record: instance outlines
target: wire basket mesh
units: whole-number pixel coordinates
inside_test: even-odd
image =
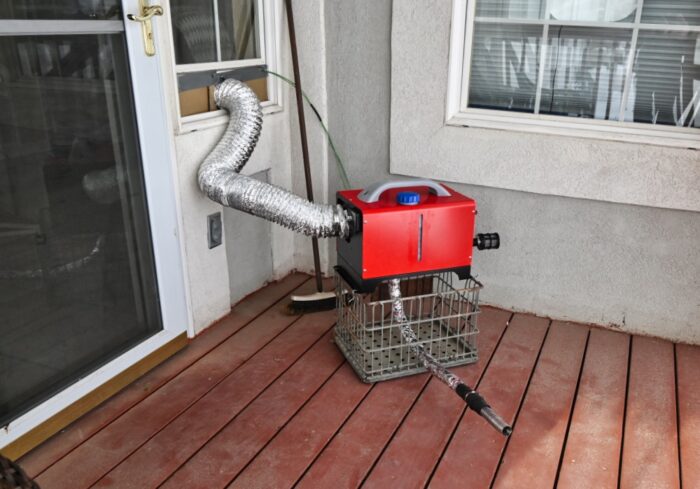
[[[375,382],[427,371],[403,341],[399,327],[392,318],[392,302],[389,297],[387,284],[383,283],[371,294],[358,293],[349,286],[340,275],[336,274],[336,286],[338,317],[335,329],[335,342],[363,382]],[[410,326],[424,347],[428,351],[446,367],[472,363],[478,360],[476,339],[477,333],[478,297],[482,284],[470,277],[463,286],[453,287],[453,274],[449,272],[435,275],[402,279],[401,286],[403,306]]]

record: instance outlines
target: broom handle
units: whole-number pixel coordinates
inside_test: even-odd
[[[287,19],[291,48],[291,53],[295,86],[295,92],[301,139],[301,145],[304,168],[305,182],[308,200],[314,202],[307,136],[304,112],[303,96],[294,23],[292,4],[292,0],[285,0]],[[316,287],[318,292],[323,292],[323,287],[319,251],[318,238],[314,236],[312,239],[312,247],[314,266]]]

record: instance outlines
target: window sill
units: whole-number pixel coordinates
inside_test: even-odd
[[[473,127],[514,131],[613,141],[691,149],[700,149],[700,130],[692,128],[678,128],[671,126],[650,126],[646,127],[642,124],[625,123],[590,119],[577,119],[565,117],[519,113],[482,109],[468,109],[453,115],[446,120],[446,124],[450,126]]]
[[[179,135],[208,129],[228,124],[229,119],[227,113],[223,110],[220,110],[212,112],[204,113],[185,117],[179,119],[179,126],[175,134]],[[281,112],[284,110],[283,106],[274,102],[262,102],[263,117],[265,116]]]

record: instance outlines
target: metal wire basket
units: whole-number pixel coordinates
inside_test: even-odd
[[[335,342],[363,382],[370,383],[427,371],[404,343],[398,326],[392,319],[392,302],[389,298],[386,284],[381,284],[372,294],[362,294],[353,290],[340,275],[336,274],[336,286],[338,317],[335,329]],[[463,287],[454,288],[452,273],[441,273],[436,275],[403,279],[401,283],[403,307],[410,325],[425,348],[445,366],[452,366],[472,363],[478,360],[476,339],[477,335],[478,296],[482,285],[473,278],[468,279]]]

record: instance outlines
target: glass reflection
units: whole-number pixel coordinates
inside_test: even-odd
[[[171,0],[171,11],[176,60],[178,64],[199,63],[259,58],[261,54],[259,42],[257,0],[215,0],[211,1],[189,0]]]
[[[540,108],[540,113],[589,118],[617,120],[619,117],[631,42],[632,32],[627,30],[565,27],[558,27],[549,40],[547,60],[545,67]]]
[[[62,20],[117,20],[122,18],[121,0],[0,0],[0,19],[33,20],[49,19]]]
[[[504,26],[493,24],[476,24],[473,45],[470,77],[469,106],[475,107],[533,112],[535,105],[541,35],[541,28],[537,26]]]
[[[161,329],[157,290],[125,46],[122,34],[66,36],[0,36],[0,318],[0,424],[8,421]]]

